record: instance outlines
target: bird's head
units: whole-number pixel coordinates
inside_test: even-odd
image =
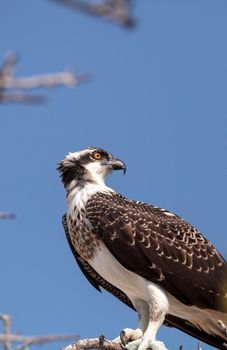
[[[105,176],[113,170],[122,170],[125,174],[126,168],[124,162],[118,159],[113,157],[111,154],[104,150],[99,148],[90,147],[84,150],[73,153],[69,153],[58,165],[58,169],[63,183],[66,190],[75,185],[82,186],[89,182],[94,184],[103,185],[104,183]]]

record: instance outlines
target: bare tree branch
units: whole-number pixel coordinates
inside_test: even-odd
[[[63,350],[90,350],[94,349],[103,350],[121,350],[123,349],[122,345],[112,341],[108,340],[106,340],[104,336],[99,336],[101,337],[90,339],[85,339],[76,341],[76,343],[68,345],[67,347],[62,349]]]
[[[0,219],[14,219],[15,218],[15,214],[11,213],[4,212],[0,212]],[[0,314],[0,318],[1,320],[1,316]]]
[[[45,96],[37,95],[33,95],[25,94],[18,92],[13,92],[15,93],[11,94],[0,93],[0,103],[43,103],[47,100]]]
[[[130,12],[132,0],[111,0],[101,1],[93,3],[87,1],[79,0],[52,0],[59,4],[64,5],[78,11],[94,16],[99,17],[107,21],[110,21],[121,25],[126,28],[131,29],[135,26],[135,20],[131,16]]]
[[[4,321],[3,322],[3,329],[5,337],[4,342],[3,340],[3,345],[5,350],[11,350],[11,343],[9,337],[10,333],[10,329],[11,319],[10,315],[4,314],[0,314],[0,320]]]
[[[49,342],[54,342],[63,341],[74,338],[74,339],[79,337],[75,335],[46,335],[48,336],[31,337],[27,337],[27,339],[22,342],[23,343],[19,345],[14,349],[17,350],[22,350],[26,348],[31,345],[37,345]]]
[[[14,350],[22,350],[26,348],[31,345],[36,345],[43,344],[49,342],[54,342],[63,341],[71,339],[76,339],[79,337],[75,335],[50,335],[33,337],[31,336],[25,336],[14,334],[7,334],[9,335],[4,334],[0,334],[0,343],[4,343],[4,349],[7,350],[11,350],[11,346],[6,348],[5,344],[17,343],[22,343],[17,346],[16,346]]]
[[[36,345],[43,344],[49,342],[54,342],[63,341],[71,339],[75,339],[76,341],[79,337],[78,336],[74,334],[66,335],[55,335],[35,336],[37,337],[29,336],[25,336],[16,334],[12,334],[10,331],[10,327],[11,319],[10,315],[4,314],[0,314],[0,318],[3,322],[3,331],[2,335],[0,332],[0,343],[2,343],[4,347],[4,350],[11,350],[12,348],[12,343],[20,343],[12,350],[22,350],[27,349],[31,345]]]
[[[69,345],[61,350],[123,350],[125,345],[117,343],[113,341],[105,339],[103,335],[97,338],[89,339],[78,340],[74,343]],[[199,341],[197,348],[197,350],[202,350],[201,344]],[[179,350],[183,350],[182,344],[179,348]]]
[[[15,67],[17,60],[15,53],[10,52],[6,57],[2,67],[0,70],[0,103],[3,102],[39,103],[45,101],[45,97],[41,95],[32,95],[24,92],[25,90],[29,90],[37,88],[52,88],[57,86],[61,86],[72,87],[87,81],[90,77],[88,74],[78,75],[68,70],[62,72],[43,75],[36,75],[29,77],[21,77],[19,78],[15,77]]]

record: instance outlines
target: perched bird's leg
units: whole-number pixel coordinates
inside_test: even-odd
[[[134,301],[134,306],[136,309],[138,313],[139,319],[139,325],[137,329],[133,329],[127,328],[122,330],[119,337],[115,338],[113,341],[121,344],[127,348],[126,345],[129,344],[134,348],[132,349],[137,349],[142,340],[143,334],[145,331],[148,325],[149,319],[149,312],[148,308],[147,303],[142,300],[138,299]]]
[[[142,337],[128,343],[125,347],[126,350],[147,350],[148,348],[154,350],[167,350],[164,343],[156,340],[156,334],[163,322],[165,317],[165,313],[161,313],[159,318],[149,320],[147,328]]]
[[[138,350],[145,350],[149,348],[149,349],[156,350],[167,350],[164,343],[156,340],[156,335],[165,318],[165,313],[161,312],[163,313],[160,313],[159,317],[151,318],[148,324],[148,326],[144,334],[141,342],[138,347]]]
[[[146,302],[142,300],[137,300],[134,305],[139,315],[139,320],[141,329],[143,333],[142,338],[138,339],[127,344],[125,348],[128,350],[147,350],[149,347],[153,350],[167,350],[164,343],[156,340],[156,335],[165,318],[165,315],[168,311],[168,300],[165,294],[159,288],[155,286],[151,283],[146,284],[146,289],[148,296],[148,298]]]

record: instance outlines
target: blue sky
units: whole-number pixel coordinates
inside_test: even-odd
[[[13,50],[19,54],[18,76],[60,71],[66,66],[73,65],[80,73],[91,72],[94,78],[88,83],[72,89],[60,88],[48,91],[49,101],[46,105],[0,105],[0,151],[1,157],[0,210],[15,212],[17,216],[15,220],[0,222],[0,244],[1,302],[0,311],[11,314],[13,319],[13,330],[35,335],[53,333],[75,333],[83,337],[93,337],[103,334],[110,339],[116,337],[122,328],[137,326],[136,315],[125,306],[106,293],[100,295],[87,282],[77,267],[66,242],[61,224],[61,216],[66,211],[65,194],[56,169],[56,164],[70,151],[75,151],[91,145],[105,148],[127,164],[127,174],[123,177],[119,172],[108,179],[108,184],[128,197],[152,203],[176,212],[203,232],[219,249],[226,257],[226,207],[227,189],[226,185],[227,169],[227,48],[226,43],[227,23],[226,19],[227,5],[225,0],[157,1],[137,1],[133,12],[139,26],[133,31],[126,31],[119,27],[68,10],[49,1],[42,0],[18,1],[8,0],[1,3],[1,28],[0,55],[2,60],[6,51]],[[186,350],[196,349],[196,340],[178,331],[162,327],[159,336],[170,349],[177,349],[181,343]],[[49,343],[42,349],[55,349],[60,347]]]

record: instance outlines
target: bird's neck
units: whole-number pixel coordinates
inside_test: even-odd
[[[85,208],[87,202],[90,198],[93,195],[99,192],[104,193],[114,193],[115,191],[107,186],[104,182],[104,181],[99,183],[97,182],[86,182],[78,181],[74,180],[70,185],[67,190],[67,199],[68,213],[74,214],[73,213]]]

